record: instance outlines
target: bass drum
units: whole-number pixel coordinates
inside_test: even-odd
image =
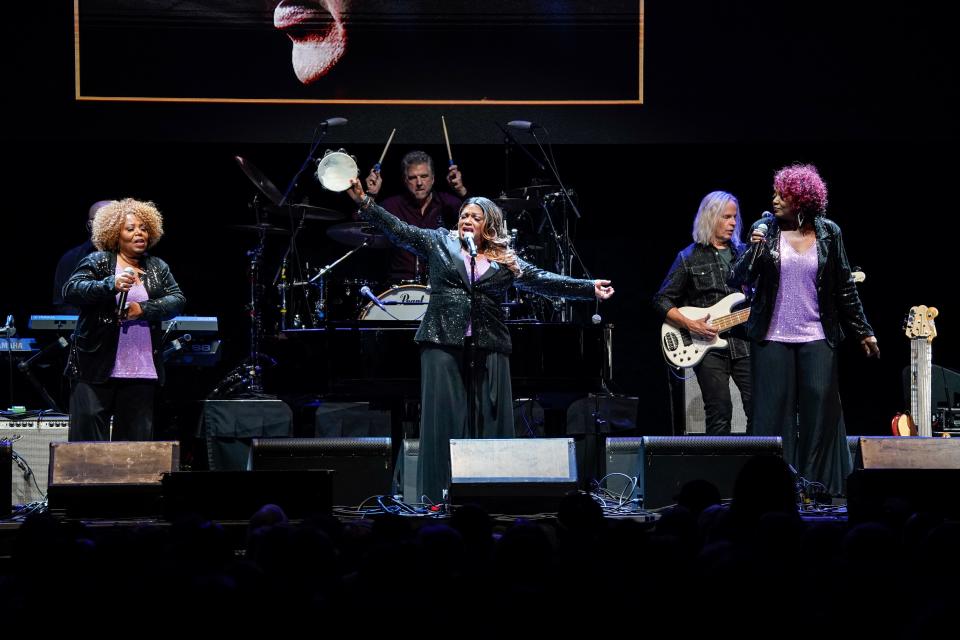
[[[378,296],[385,308],[381,308],[372,301],[366,305],[360,313],[359,320],[384,321],[414,321],[419,322],[425,314],[430,297],[427,286],[412,284],[405,285],[395,286]]]

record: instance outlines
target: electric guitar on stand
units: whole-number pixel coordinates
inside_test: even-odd
[[[932,436],[932,401],[931,382],[932,360],[932,341],[937,335],[935,322],[938,312],[937,308],[920,305],[911,308],[904,322],[905,335],[911,340],[910,385],[910,414],[896,414],[892,420],[891,428],[894,435],[905,436]]]
[[[668,363],[677,368],[689,368],[697,365],[711,349],[724,348],[728,343],[719,334],[746,322],[750,315],[750,307],[735,311],[731,310],[747,298],[741,293],[731,293],[709,308],[702,308],[689,306],[677,308],[680,313],[690,319],[701,319],[709,314],[710,318],[709,322],[718,330],[718,335],[711,341],[693,335],[688,331],[664,322],[661,328],[661,346],[664,356]],[[858,283],[865,281],[865,274],[861,271],[851,272],[851,282]]]

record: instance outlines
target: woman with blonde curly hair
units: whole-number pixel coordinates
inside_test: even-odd
[[[608,299],[614,292],[609,281],[576,279],[544,271],[518,257],[509,246],[509,237],[500,208],[488,198],[472,197],[461,205],[456,230],[424,229],[405,223],[373,202],[356,179],[347,194],[360,205],[359,216],[383,230],[392,242],[428,261],[431,298],[414,340],[421,346],[421,420],[417,478],[418,494],[435,501],[445,499],[450,480],[450,438],[511,438],[514,434],[512,390],[509,361],[511,339],[500,304],[509,286],[548,295],[578,299]],[[469,431],[468,410],[476,416],[474,433]],[[475,271],[471,268],[470,241],[475,244]],[[468,408],[468,385],[473,389],[474,407]],[[472,342],[473,364],[467,363],[468,341]]]
[[[66,373],[72,382],[70,402],[70,441],[120,440],[151,440],[153,430],[153,407],[156,386],[164,381],[159,335],[161,321],[174,317],[183,309],[185,299],[165,262],[147,253],[163,236],[163,218],[154,203],[127,199],[112,202],[98,210],[93,221],[92,240],[98,250],[82,260],[62,289],[64,301],[80,308]],[[111,415],[114,419],[113,434],[109,431]]]
[[[756,286],[747,331],[753,342],[753,424],[756,435],[782,436],[784,458],[804,477],[819,484],[833,496],[843,495],[851,464],[838,387],[837,346],[844,336],[844,329],[856,337],[867,356],[879,355],[876,337],[866,318],[853,280],[839,225],[825,217],[828,189],[814,166],[797,164],[781,168],[774,177],[773,215],[754,224],[750,240],[755,246],[741,255],[734,268],[735,283]],[[771,226],[768,232],[758,229],[761,223]]]

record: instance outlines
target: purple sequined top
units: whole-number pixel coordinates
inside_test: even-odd
[[[481,255],[476,258],[476,271],[475,278],[478,279],[490,268],[490,261]],[[461,254],[464,260],[468,277],[471,273],[470,262],[470,255],[466,251],[462,251]],[[472,326],[468,318],[468,321],[465,336],[472,336]]]
[[[142,320],[122,321],[116,358],[111,378],[158,379],[153,359],[153,352],[150,328],[148,322]],[[140,281],[128,291],[127,302],[142,302],[149,299],[147,291]],[[120,275],[123,271],[118,261],[116,274]]]
[[[820,317],[816,281],[818,266],[818,256],[816,242],[802,254],[797,252],[781,233],[779,242],[780,260],[780,282],[775,304],[765,340],[787,343],[802,343],[825,339]]]

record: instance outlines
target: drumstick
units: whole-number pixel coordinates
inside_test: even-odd
[[[449,163],[452,166],[454,163],[451,150],[450,143],[444,116],[441,116],[444,137],[448,153]]]
[[[385,156],[395,134],[396,128],[394,128],[391,133],[388,139],[381,155],[377,163],[375,164],[374,169],[375,172],[379,173],[381,168],[381,164]]]

